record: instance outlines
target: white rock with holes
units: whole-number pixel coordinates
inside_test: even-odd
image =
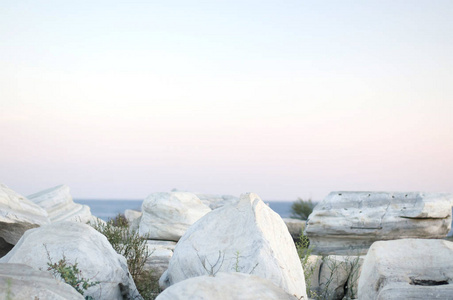
[[[106,237],[88,225],[77,222],[59,222],[28,230],[11,251],[7,255],[0,259],[0,263],[16,263],[29,265],[36,270],[47,270],[49,261],[57,262],[65,257],[67,263],[77,263],[83,277],[90,279],[90,282],[99,281],[99,284],[88,289],[84,296],[91,296],[95,299],[118,300],[128,297],[134,299],[142,299],[137,291],[133,280],[128,270],[126,259],[113,249]]]
[[[301,299],[288,293],[268,280],[254,275],[239,273],[225,273],[221,272],[213,276],[203,276],[195,277],[185,280],[174,285],[163,291],[155,300],[184,300],[188,299],[209,300],[215,299],[230,300],[242,299],[243,300],[273,300],[277,299],[282,300],[296,300]]]
[[[200,199],[194,194],[186,192],[163,192],[161,193],[154,193],[150,195],[143,201],[142,208],[142,216],[139,225],[139,232],[141,236],[145,236],[150,239],[163,240],[178,241],[190,226],[207,213],[212,210],[202,203]]]
[[[47,212],[51,222],[68,221],[73,221],[85,223],[91,222],[95,223],[100,221],[96,217],[92,216],[90,209],[87,205],[83,205],[74,203],[68,186],[64,185],[60,185],[28,196],[28,198]]]
[[[441,193],[428,193],[414,192],[402,193],[380,192],[332,192],[321,202],[315,207],[307,222],[305,233],[310,239],[311,244],[316,252],[320,254],[356,255],[365,254],[372,243],[381,240],[389,240],[405,238],[444,238],[450,230],[451,224],[451,209],[453,202],[453,194]]]
[[[358,286],[358,296],[360,300],[389,299],[453,299],[453,243],[445,240],[421,239],[403,239],[399,240],[375,242],[370,248],[364,260]]]
[[[167,287],[184,280],[193,277],[212,274],[219,272],[240,272],[254,275],[268,279],[291,295],[307,298],[305,288],[304,273],[293,241],[284,222],[279,215],[272,211],[256,194],[250,193],[241,196],[240,201],[232,205],[224,206],[212,211],[190,227],[178,243],[169,264],[168,270],[161,276],[160,283],[161,287]]]

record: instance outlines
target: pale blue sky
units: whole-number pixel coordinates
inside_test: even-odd
[[[453,2],[447,1],[157,1],[129,2],[100,1],[2,1],[0,11],[0,181],[26,195],[62,183],[69,185],[75,198],[143,198],[150,193],[178,188],[197,192],[238,194],[251,191],[268,200],[294,200],[298,197],[321,199],[331,190],[411,190],[453,192]]]

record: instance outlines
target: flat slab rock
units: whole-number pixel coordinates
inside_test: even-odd
[[[47,212],[43,209],[25,197],[12,190],[3,184],[0,184],[0,257],[4,255],[10,248],[18,242],[26,230],[50,223]]]
[[[242,299],[243,300],[254,300],[258,299],[263,300],[273,300],[277,299],[286,300],[295,300],[300,299],[295,296],[289,294],[279,287],[274,284],[269,280],[254,275],[239,273],[225,273],[221,272],[213,276],[206,276],[194,277],[180,282],[164,290],[155,300],[184,300],[188,299],[209,300],[215,299],[230,300]]]
[[[358,287],[358,295],[360,300],[383,299],[453,299],[453,243],[445,240],[421,239],[403,239],[399,240],[375,242],[368,251],[363,264]]]
[[[87,205],[83,205],[74,203],[68,186],[64,185],[60,185],[28,196],[30,200],[42,208],[45,209],[51,222],[68,221],[74,221],[84,223],[92,222],[94,223],[98,221],[97,217],[92,216],[90,209]]]
[[[333,254],[342,255],[364,255],[373,242],[383,240],[391,240],[405,238],[444,238],[451,229],[451,216],[453,200],[453,194],[441,193],[401,192],[397,193],[385,192],[332,192],[321,202],[315,207],[307,222],[305,233],[309,238],[312,246],[314,246],[314,253],[325,255]]]
[[[306,298],[304,275],[300,261],[293,241],[284,222],[279,215],[270,209],[256,194],[248,193],[241,196],[240,201],[234,204],[224,206],[210,212],[190,227],[177,244],[167,270],[161,277],[159,282],[162,288],[168,287],[189,278],[205,275],[214,275],[219,272],[238,272],[250,274],[268,279],[291,295]]]
[[[56,279],[51,275],[48,272],[36,270],[29,266],[22,264],[2,263],[4,264],[0,264],[0,299],[30,299],[63,300],[81,300],[85,299],[82,295],[77,292],[73,287]]]
[[[164,272],[168,269],[169,262],[173,254],[174,249],[177,243],[173,241],[165,241],[147,240],[147,246],[148,252],[151,255],[146,259],[144,270],[153,270],[153,277],[160,278]]]

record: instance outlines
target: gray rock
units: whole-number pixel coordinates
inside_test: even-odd
[[[24,299],[69,300],[81,300],[85,299],[82,295],[77,292],[72,286],[57,280],[51,275],[48,272],[35,270],[27,265],[21,264],[9,264],[0,264],[0,299]]]
[[[305,232],[314,248],[315,253],[326,255],[332,254],[345,255],[356,255],[365,254],[373,242],[381,240],[389,240],[405,238],[444,238],[450,230],[451,224],[451,209],[453,201],[453,195],[445,193],[425,193],[415,192],[401,193],[379,192],[332,192],[321,202],[315,207],[307,222]]]
[[[51,222],[68,221],[73,221],[85,223],[91,222],[95,223],[100,221],[96,217],[92,216],[90,209],[87,205],[83,205],[74,203],[68,186],[64,185],[60,185],[28,196],[27,198],[42,208],[45,209]]]
[[[208,194],[196,193],[196,195],[204,204],[208,206],[213,210],[223,206],[233,204],[239,201],[239,198],[235,196],[231,195],[226,195]]]
[[[304,276],[300,261],[293,241],[284,222],[279,215],[272,211],[256,194],[250,193],[241,196],[240,201],[235,204],[224,206],[212,211],[190,227],[177,244],[167,270],[159,280],[161,287],[167,287],[191,277],[206,275],[214,275],[218,272],[239,272],[251,274],[268,279],[291,295],[306,298]]]
[[[249,300],[254,300],[258,299],[263,300],[273,300],[278,299],[285,300],[295,300],[300,299],[293,295],[289,294],[279,287],[274,284],[269,280],[254,275],[239,273],[225,273],[221,272],[213,276],[202,276],[190,278],[180,282],[168,288],[159,295],[155,300],[184,300],[188,299],[209,300],[215,299],[218,300],[234,300],[238,299]]]
[[[290,218],[283,218],[283,220],[285,223],[287,227],[289,232],[294,240],[298,240],[303,232],[305,228],[306,222],[305,220],[294,219]]]
[[[88,278],[92,281],[99,281],[99,284],[88,289],[84,296],[91,296],[96,299],[112,300],[127,297],[141,299],[137,291],[133,280],[128,270],[126,259],[115,252],[106,237],[88,225],[77,222],[59,222],[28,230],[11,251],[7,255],[0,259],[0,263],[17,263],[29,265],[36,270],[47,270],[49,261],[56,262],[65,257],[67,262],[72,264],[77,263],[84,278]]]
[[[207,213],[212,210],[202,203],[200,199],[194,194],[186,192],[165,192],[163,193],[154,193],[150,195],[143,201],[142,208],[142,215],[139,226],[139,232],[141,236],[146,236],[148,239],[178,241],[190,226]]]
[[[44,225],[50,222],[46,211],[23,196],[10,189],[5,184],[0,184],[0,257],[6,254],[20,239],[26,230]]]
[[[138,231],[140,222],[142,216],[142,212],[134,210],[128,209],[126,209],[124,213],[125,217],[129,224],[130,229]]]
[[[431,239],[402,239],[390,241],[379,241],[374,243],[369,250],[364,261],[359,281],[358,292],[359,299],[363,300],[380,299],[453,299],[453,242]]]
[[[148,253],[152,254],[147,259],[145,263],[145,270],[153,270],[153,277],[160,278],[164,272],[168,269],[169,262],[173,254],[174,249],[176,245],[176,242],[170,241],[164,241],[148,240],[147,243]]]

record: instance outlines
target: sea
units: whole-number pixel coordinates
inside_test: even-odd
[[[125,209],[129,209],[141,211],[141,207],[143,200],[125,200],[85,199],[74,199],[74,202],[77,203],[89,206],[93,215],[103,220],[107,221],[110,219],[112,219],[120,213],[124,213]],[[289,217],[291,213],[290,211],[291,209],[292,201],[263,201],[273,210],[277,213],[283,218]]]

